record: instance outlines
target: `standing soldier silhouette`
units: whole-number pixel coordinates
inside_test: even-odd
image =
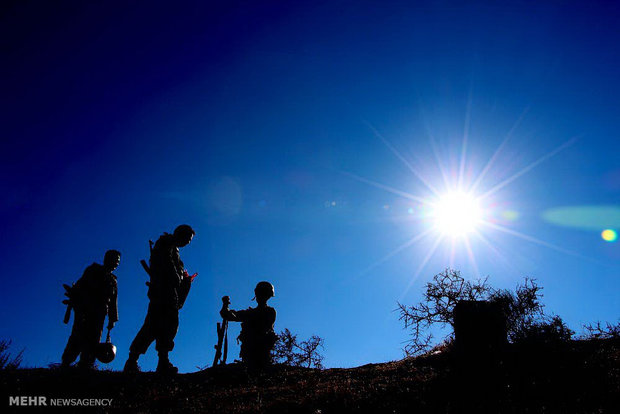
[[[109,250],[105,253],[103,266],[95,262],[86,268],[81,278],[71,287],[66,286],[68,299],[68,307],[65,323],[68,322],[69,312],[72,307],[74,311],[74,321],[71,334],[62,356],[61,367],[69,367],[80,354],[79,367],[89,369],[93,368],[96,355],[96,348],[100,341],[106,314],[108,318],[108,330],[112,329],[118,320],[117,291],[117,278],[112,272],[119,266],[121,254],[116,250]]]
[[[241,342],[240,356],[243,362],[247,364],[249,368],[263,368],[271,363],[271,352],[277,339],[277,336],[274,331],[274,325],[276,318],[276,310],[266,304],[270,298],[275,296],[273,284],[265,281],[260,281],[256,286],[254,291],[257,304],[257,308],[249,308],[246,310],[229,310],[228,306],[230,302],[226,295],[223,299],[223,304],[220,314],[224,319],[242,323],[241,332],[238,338]]]
[[[146,353],[151,343],[155,341],[159,359],[156,371],[160,373],[171,374],[178,372],[178,368],[171,364],[168,355],[174,346],[174,340],[179,326],[179,311],[182,307],[190,290],[192,280],[196,275],[190,276],[185,269],[179,254],[179,248],[188,245],[196,233],[189,225],[180,225],[175,229],[173,234],[164,233],[157,241],[151,251],[150,260],[150,267],[144,265],[150,276],[148,295],[150,302],[144,323],[131,345],[128,359],[125,364],[124,371],[129,372],[136,372],[140,370],[137,362],[140,355]]]

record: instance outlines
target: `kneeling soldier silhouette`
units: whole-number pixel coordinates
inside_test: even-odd
[[[88,369],[93,368],[96,355],[96,350],[100,340],[106,315],[108,316],[108,334],[118,320],[117,293],[117,278],[112,272],[119,266],[121,254],[116,250],[109,250],[105,253],[103,266],[95,262],[86,268],[81,278],[72,286],[65,285],[66,295],[69,299],[64,301],[67,305],[67,310],[64,323],[68,323],[70,316],[70,310],[74,309],[74,321],[72,331],[62,357],[62,367],[69,367],[80,354],[79,367]]]
[[[240,356],[243,362],[250,368],[263,368],[271,363],[271,352],[277,339],[277,336],[274,331],[274,325],[276,317],[276,313],[275,309],[267,305],[267,301],[274,296],[274,288],[272,284],[263,280],[257,284],[254,291],[257,307],[244,310],[232,310],[228,309],[229,300],[226,295],[223,299],[223,304],[220,314],[224,319],[230,321],[241,322],[241,332],[238,338],[241,342]]]

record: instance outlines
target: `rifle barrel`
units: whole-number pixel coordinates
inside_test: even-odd
[[[63,321],[65,323],[63,324],[68,324],[68,323],[70,319],[71,311],[72,307],[70,303],[66,305],[67,306]]]
[[[141,261],[140,259],[140,264],[141,264],[143,268],[150,277],[151,273],[150,269],[148,265],[144,259],[142,259]]]

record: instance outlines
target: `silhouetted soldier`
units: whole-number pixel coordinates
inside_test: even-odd
[[[267,305],[267,301],[274,296],[274,288],[272,284],[263,280],[257,284],[255,290],[255,298],[257,302],[257,307],[237,311],[228,309],[229,300],[223,300],[223,305],[220,314],[225,319],[242,323],[241,332],[238,339],[241,340],[241,345],[240,356],[243,362],[253,368],[261,368],[271,363],[271,352],[277,339],[277,336],[274,331],[274,325],[276,318],[276,313],[275,309]]]
[[[81,278],[68,290],[69,304],[74,310],[74,322],[71,334],[62,356],[62,366],[67,367],[80,355],[79,367],[86,368],[94,368],[95,352],[100,340],[106,315],[108,316],[108,329],[112,329],[118,320],[117,291],[117,277],[112,273],[120,263],[120,252],[113,250],[109,250],[105,253],[103,265],[94,263],[86,268]]]
[[[165,373],[175,373],[179,370],[170,363],[168,355],[173,348],[179,322],[179,311],[182,307],[188,295],[193,277],[189,276],[179,255],[179,248],[188,245],[196,233],[189,225],[180,225],[175,229],[173,234],[164,233],[157,241],[151,251],[149,272],[150,278],[148,296],[150,301],[146,317],[142,327],[131,344],[129,356],[123,369],[128,372],[135,372],[140,371],[137,362],[140,355],[145,353],[152,342],[155,340],[159,358],[156,372]]]

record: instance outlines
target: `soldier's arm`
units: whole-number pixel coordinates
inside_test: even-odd
[[[118,289],[116,281],[114,281],[114,292],[110,300],[108,311],[108,327],[110,330],[119,319],[118,316],[118,296],[117,298]]]
[[[170,269],[171,273],[175,274],[178,281],[182,280],[183,278],[184,265],[180,258],[179,250],[175,247],[172,247],[169,252],[170,256],[169,255]]]
[[[169,246],[168,247],[164,257],[161,264],[161,269],[164,276],[164,281],[169,287],[175,286],[176,282],[178,278],[177,271],[174,261],[174,248]]]
[[[236,310],[223,309],[220,311],[220,315],[224,318],[230,321],[240,322],[244,322],[246,318],[247,314],[247,310]]]
[[[272,327],[275,323],[276,318],[276,314],[277,314],[275,309],[273,308],[269,308],[270,310],[269,317],[269,321]]]
[[[179,288],[179,309],[182,308],[188,296],[191,286],[191,279],[189,278],[183,277],[181,284]]]

